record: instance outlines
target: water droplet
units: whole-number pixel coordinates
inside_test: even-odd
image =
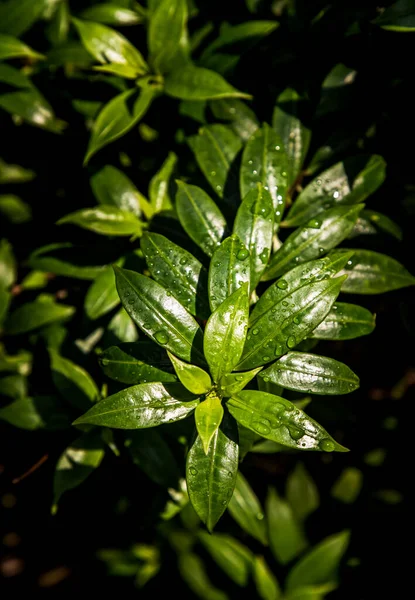
[[[282,173],[281,173],[283,177],[286,177],[287,176],[287,172],[286,171],[282,171]]]
[[[276,145],[275,148],[276,151],[280,151],[280,146],[278,145]]]
[[[280,216],[281,214],[281,212],[280,211],[276,211],[276,216]]]
[[[216,262],[215,263],[215,267],[220,267],[221,265],[222,264],[218,261]]]
[[[270,381],[270,378],[266,376],[264,378],[263,376],[263,380],[266,384],[267,383]]]
[[[283,302],[282,300],[282,305],[286,307],[290,304],[288,302],[284,300]]]
[[[216,185],[216,190],[219,191],[222,189],[221,185]]]
[[[211,173],[211,176],[215,176],[216,174],[216,172],[215,171],[211,171],[210,175]]]
[[[293,336],[289,336],[286,342],[287,347],[291,349],[295,347],[297,345],[296,338]]]
[[[324,248],[320,247],[318,250],[320,254],[324,254],[325,250]]]
[[[268,362],[270,360],[270,356],[266,355],[262,357],[262,358],[264,362]]]
[[[257,175],[258,173],[258,171],[257,170],[253,170],[253,175]]]
[[[256,432],[260,434],[261,435],[266,435],[270,433],[271,429],[269,421],[265,420],[261,421],[257,421],[252,424],[252,425]]]
[[[169,339],[169,337],[166,332],[165,332],[161,330],[155,333],[154,336],[156,340],[159,344],[164,345],[168,343]]]
[[[185,265],[187,262],[187,258],[184,257],[180,259],[180,263],[181,265]]]
[[[251,161],[250,159],[248,162],[249,165],[252,165],[253,163],[252,159]]]
[[[283,345],[278,343],[275,347],[275,354],[276,356],[280,356],[280,355],[284,354],[284,347]]]
[[[305,435],[304,431],[299,429],[299,428],[289,425],[288,428],[290,436],[296,441],[300,439]]]
[[[264,249],[260,254],[259,257],[262,263],[262,264],[266,264],[266,263],[268,259],[269,254],[269,250],[268,249]]]
[[[333,197],[334,199],[338,199],[340,195],[340,194],[337,190],[333,192]]]
[[[326,452],[331,452],[334,450],[335,446],[335,444],[329,439],[327,438],[320,441],[319,445],[322,450]]]
[[[255,335],[253,336],[258,335],[259,331],[259,329],[258,328],[254,328],[252,332],[252,334]]]
[[[320,228],[322,223],[321,220],[316,219],[312,219],[307,223],[307,227],[315,229],[319,229]]]
[[[238,251],[237,256],[238,259],[243,261],[244,260],[249,256],[249,251],[245,248],[243,248]]]
[[[293,323],[297,325],[301,323],[301,318],[299,316],[295,316],[293,319]]]
[[[134,304],[135,301],[134,298],[130,298],[128,301],[129,304]]]
[[[244,380],[244,376],[242,375],[237,375],[236,378],[237,381],[242,381]]]
[[[196,476],[198,472],[198,471],[195,467],[191,466],[189,469],[190,474],[194,476]]]
[[[230,471],[228,471],[227,476],[231,478],[233,477],[233,473]]]
[[[276,284],[278,288],[283,290],[286,289],[287,289],[288,285],[287,281],[283,279],[280,279]]]
[[[322,180],[321,179],[317,179],[316,184],[317,182],[318,187],[319,186],[322,184]]]
[[[126,290],[125,295],[127,298],[130,294],[130,292],[128,291],[127,292]]]
[[[349,260],[346,265],[345,268],[349,270],[353,268],[353,261],[351,260]]]
[[[277,199],[279,205],[283,204],[283,199],[281,195],[279,195],[278,194]]]
[[[264,518],[264,514],[260,512],[259,511],[256,515],[256,518],[259,520],[263,520]]]

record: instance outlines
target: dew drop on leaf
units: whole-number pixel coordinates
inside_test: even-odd
[[[196,476],[198,472],[198,471],[195,467],[191,466],[189,469],[190,474],[194,476]]]
[[[238,259],[243,261],[244,260],[249,256],[249,253],[247,249],[243,248],[242,249],[238,251],[237,256]]]
[[[263,422],[258,421],[253,423],[253,427],[257,433],[261,435],[265,435],[269,434],[271,430],[270,425],[268,421],[267,422],[261,421]]]
[[[161,330],[155,333],[154,336],[156,340],[159,344],[164,345],[168,343],[169,339],[169,337],[166,332],[165,332]]]
[[[333,442],[329,439],[327,438],[320,441],[319,445],[322,450],[326,452],[331,452],[334,450],[335,446]]]
[[[287,281],[283,279],[280,279],[276,284],[279,289],[287,289],[288,285]]]
[[[296,338],[293,336],[289,336],[286,342],[288,348],[292,349],[293,348],[297,345]]]

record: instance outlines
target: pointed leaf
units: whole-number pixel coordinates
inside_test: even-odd
[[[173,454],[168,444],[157,430],[143,429],[139,431],[129,432],[126,445],[134,463],[140,467],[152,481],[164,487],[175,487],[180,477],[180,472]]]
[[[204,563],[198,555],[186,551],[179,553],[179,558],[178,563],[180,574],[182,578],[196,596],[209,600],[230,600],[227,594],[218,588],[214,587],[207,575]]]
[[[121,307],[111,320],[108,326],[108,330],[110,334],[110,343],[129,342],[135,342],[138,338],[138,334],[137,329],[132,319],[123,307]]]
[[[342,242],[351,232],[364,205],[344,206],[330,209],[321,214],[318,219],[311,219],[306,226],[297,229],[287,238],[279,249],[273,256],[268,267],[263,276],[263,280],[267,281],[283,274],[288,270],[296,265],[319,257]]]
[[[96,208],[81,209],[67,215],[59,220],[56,224],[73,224],[94,232],[99,234],[120,236],[136,234],[140,235],[142,231],[142,222],[133,214],[120,209],[114,206],[104,205]]]
[[[259,126],[255,113],[243,102],[237,99],[224,99],[222,100],[216,100],[210,103],[210,109],[217,120],[228,122],[229,127],[240,137],[242,141],[246,142],[258,128]]]
[[[307,542],[298,523],[295,518],[290,506],[286,501],[280,498],[274,488],[270,488],[266,501],[266,511],[269,528],[269,536],[271,549],[275,557],[280,563],[285,564],[289,562],[301,553],[307,545]]]
[[[177,156],[172,151],[168,156],[159,170],[152,178],[149,185],[149,196],[152,207],[155,213],[166,210],[172,210],[172,202],[169,190],[170,180],[177,162]]]
[[[341,452],[348,451],[344,447],[334,441],[321,425],[309,417],[292,403],[285,399],[268,393],[251,390],[244,390],[235,395],[226,403],[230,412],[238,422],[265,438],[286,446],[300,450],[322,450],[326,452],[336,451]]]
[[[228,506],[228,510],[233,518],[243,530],[252,536],[264,545],[268,543],[267,538],[266,523],[261,505],[257,497],[248,482],[242,474],[238,472],[234,493]]]
[[[348,530],[343,532],[327,537],[310,551],[306,556],[296,563],[288,574],[286,581],[286,590],[289,592],[304,586],[324,584],[335,582],[337,578],[337,572],[339,564],[347,548],[350,536]]]
[[[206,325],[204,336],[204,351],[214,382],[218,382],[224,374],[231,373],[240,360],[242,353],[247,330],[249,311],[248,284],[244,284],[220,305],[210,317]]]
[[[168,355],[180,382],[191,392],[195,394],[206,394],[212,388],[212,383],[209,375],[204,370],[197,366],[186,363],[182,361],[169,352]]]
[[[223,417],[224,412],[220,398],[214,393],[210,393],[207,398],[196,407],[195,416],[196,427],[206,455],[208,454],[211,441],[220,425]]]
[[[264,271],[271,253],[274,226],[273,209],[272,199],[268,191],[266,191],[260,183],[256,188],[251,189],[245,197],[237,212],[234,224],[234,232],[250,252],[250,272],[251,290],[254,290],[259,282]]]
[[[195,66],[191,64],[187,64],[171,72],[166,76],[164,90],[167,95],[184,100],[209,100],[225,98],[251,98],[250,95],[239,91],[232,86],[220,75],[216,72],[211,70]]]
[[[358,305],[336,302],[326,317],[317,328],[313,330],[309,337],[314,339],[337,340],[345,340],[359,337],[370,334],[375,329],[375,315],[365,308]]]
[[[348,366],[331,358],[300,352],[289,352],[261,373],[261,377],[285,388],[296,391],[324,395],[339,395],[354,392],[359,386],[359,379]]]
[[[90,182],[93,193],[100,204],[118,207],[120,210],[132,213],[138,217],[141,216],[141,202],[143,197],[128,177],[120,170],[110,165],[106,165],[90,178]]]
[[[304,188],[293,204],[285,220],[285,225],[289,227],[303,225],[308,221],[328,209],[341,205],[354,205],[362,202],[370,195],[377,190],[384,180],[386,175],[386,163],[382,157],[377,155],[366,156],[364,155],[351,158],[337,164],[322,173]]]
[[[415,10],[413,0],[398,0],[390,6],[387,6],[377,18],[372,22],[386,30],[400,32],[409,32],[415,30]]]
[[[270,569],[262,556],[255,556],[253,566],[253,576],[257,592],[261,600],[279,600],[281,597],[281,592],[280,587],[276,578]]]
[[[151,381],[160,382],[172,382],[176,380],[172,367],[164,349],[149,341],[138,341],[140,342],[126,343],[116,346],[112,346],[103,351],[98,357],[99,363],[105,375],[113,380],[128,384],[146,383]]]
[[[104,399],[97,403],[86,413],[77,419],[73,424],[89,424],[124,429],[138,429],[151,427],[180,420],[188,416],[196,407],[199,401],[192,396],[184,387],[179,384],[146,383],[130,387]]]
[[[161,286],[147,277],[133,271],[114,267],[116,276],[116,282],[119,295],[124,307],[135,323],[154,341],[184,360],[191,362],[193,357],[198,362],[204,362],[202,351],[202,332],[199,326],[192,316],[186,311],[178,301]]]
[[[46,302],[37,301],[24,304],[12,312],[8,318],[5,325],[5,330],[8,335],[13,335],[26,333],[57,321],[63,321],[68,319],[75,313],[75,307],[59,304],[52,302]]]
[[[151,16],[148,31],[148,45],[150,54],[151,62],[156,72],[167,73],[173,68],[181,69],[181,62],[186,62],[187,48],[187,26],[188,10],[186,0],[161,0]]]
[[[40,17],[50,3],[50,0],[7,0],[1,3],[0,8],[0,31],[18,37],[28,30]]]
[[[224,236],[226,227],[225,219],[219,209],[213,201],[201,188],[178,181],[178,190],[176,196],[176,209],[181,224],[183,228],[189,236],[208,256],[212,256],[214,251],[220,244]]]
[[[219,390],[222,396],[226,398],[231,396],[235,394],[245,388],[248,383],[258,374],[262,367],[245,372],[231,373],[223,375],[219,381]]]
[[[89,288],[85,298],[84,308],[87,315],[92,321],[99,318],[106,314],[118,305],[120,301],[116,287],[114,273],[112,268],[109,267],[99,274]]]
[[[249,284],[250,278],[250,270],[249,251],[241,242],[237,235],[232,235],[223,241],[221,245],[215,250],[210,263],[208,284],[209,290],[209,302],[212,311],[216,310],[223,302],[245,283]]]
[[[5,406],[0,409],[0,419],[18,428],[28,430],[44,429],[50,431],[67,430],[70,425],[70,420],[66,409],[57,397],[53,396],[37,396],[20,398]]]
[[[293,303],[284,306],[283,302],[288,302],[288,298],[261,316],[249,331],[238,370],[251,369],[265,364],[293,349],[314,330],[317,325],[326,317],[338,295],[344,278],[339,277],[306,285],[293,292],[289,299]]]
[[[86,19],[96,22],[114,26],[118,26],[135,25],[143,21],[142,17],[135,11],[116,3],[104,3],[91,6],[85,9],[81,14],[82,19]]]
[[[355,502],[361,491],[363,484],[363,475],[362,471],[354,467],[348,467],[343,470],[340,476],[334,484],[331,490],[331,496],[344,503],[351,504]]]
[[[262,184],[264,188],[271,196],[274,209],[274,220],[276,224],[280,223],[283,214],[287,185],[287,176],[288,162],[282,141],[274,130],[265,122],[261,129],[257,130],[248,141],[243,152],[240,179],[241,195],[243,199],[253,189],[257,189],[258,183]]]
[[[207,319],[210,313],[207,303],[207,271],[199,261],[191,254],[162,235],[154,233],[145,233],[141,240],[141,249],[146,259],[151,274],[155,280],[166,288],[191,314],[196,315],[203,319]]]
[[[78,365],[67,359],[59,355],[57,351],[53,350],[49,350],[51,362],[52,380],[57,389],[66,400],[74,406],[82,410],[86,410],[99,399],[99,392],[95,383],[87,371]]]
[[[319,507],[319,493],[316,485],[303,464],[298,462],[293,470],[287,478],[286,487],[286,498],[297,520],[302,521],[304,520]]]
[[[0,60],[7,60],[11,58],[28,57],[32,59],[40,59],[44,58],[43,56],[32,49],[24,43],[17,38],[10,35],[0,34]]]
[[[5,239],[0,240],[0,280],[3,285],[7,288],[11,286],[16,280],[17,274],[17,265],[16,260],[14,256],[11,244]]]
[[[190,499],[196,512],[210,532],[226,509],[234,490],[238,466],[238,449],[236,424],[230,419],[225,419],[214,435],[210,445],[208,455],[205,454],[201,438],[198,436],[189,451],[186,466],[186,477]]]
[[[204,531],[199,531],[198,538],[220,568],[238,585],[243,587],[247,585],[252,565],[253,556],[250,550],[233,537],[225,534],[210,534]]]
[[[91,246],[76,246],[70,243],[49,244],[39,248],[31,254],[27,262],[30,267],[43,272],[86,280],[93,280],[104,270],[108,263],[114,262],[118,257],[109,249],[107,244],[105,247],[95,245],[95,253]]]

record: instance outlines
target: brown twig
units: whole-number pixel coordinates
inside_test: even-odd
[[[17,484],[38,469],[41,465],[47,461],[49,457],[47,453],[45,455],[41,457],[39,461],[36,462],[33,466],[20,476],[12,480],[12,484]]]

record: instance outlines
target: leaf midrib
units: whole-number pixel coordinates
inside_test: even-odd
[[[284,371],[313,376],[314,377],[325,378],[325,379],[329,378],[335,381],[342,381],[348,383],[357,383],[357,375],[355,379],[350,379],[330,374],[328,376],[327,372],[324,374],[320,374],[310,373],[309,371],[298,369],[300,368],[287,367],[283,365],[276,367],[276,371]]]
[[[199,217],[205,227],[207,233],[214,245],[215,248],[220,241],[219,237],[214,236],[213,232],[211,228],[211,225],[194,201],[192,197],[189,193],[186,187],[183,186],[184,191],[190,202],[194,210]]]

